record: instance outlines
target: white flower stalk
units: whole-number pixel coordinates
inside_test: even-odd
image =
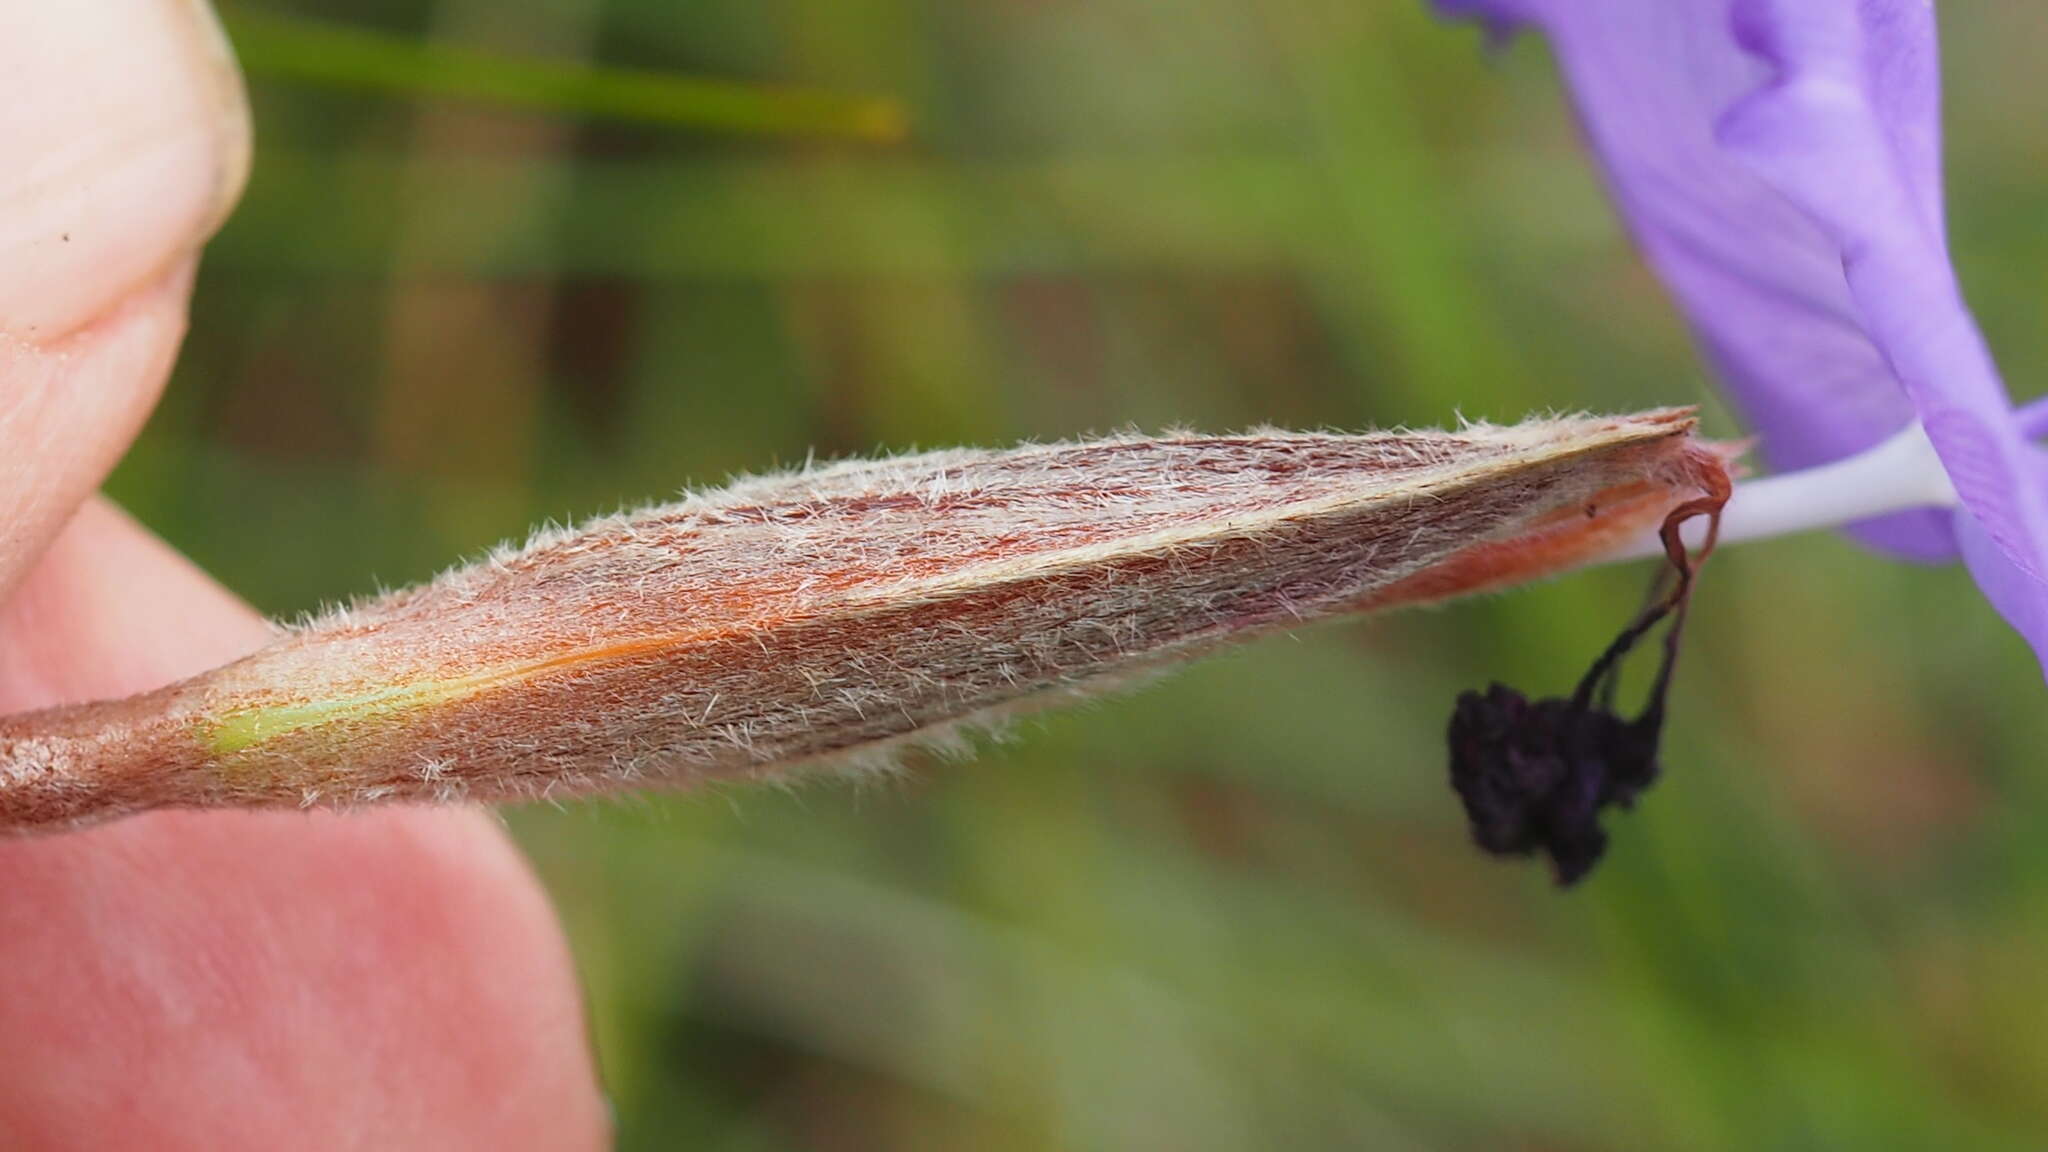
[[[1863,452],[1826,465],[1737,483],[1721,515],[1718,540],[1721,545],[1772,538],[1809,531],[1834,529],[1867,519],[1915,509],[1957,507],[1960,501],[1947,473],[1918,422]],[[1664,546],[1653,529],[1607,559],[1616,561],[1664,555]],[[1683,528],[1687,543],[1697,548],[1704,540],[1705,522],[1694,521]]]

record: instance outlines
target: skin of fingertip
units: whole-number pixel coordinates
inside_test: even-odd
[[[10,590],[117,462],[147,418],[168,377],[183,333],[194,264],[187,260],[78,331],[49,346],[35,346],[0,332],[0,600]]]
[[[501,835],[474,812],[407,809],[373,815],[171,813],[139,818],[77,836],[0,844],[0,963],[17,993],[0,999],[0,1129],[11,1146],[502,1148],[600,1148],[606,1118],[588,1067],[582,1017],[551,910]]]
[[[0,967],[9,985],[0,1013],[0,1147],[155,1147],[593,1148],[605,1146],[608,1120],[594,1074],[570,957],[546,897],[499,827],[476,810],[391,809],[371,814],[155,814],[76,834],[0,843]],[[0,709],[27,707],[75,693],[128,692],[248,649],[270,632],[261,620],[119,512],[93,501],[70,525],[0,613]]]

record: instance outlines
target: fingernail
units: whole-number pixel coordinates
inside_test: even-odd
[[[103,0],[90,4],[28,4],[13,6],[7,36],[0,39],[0,132],[0,334],[41,345],[60,338],[98,316],[204,242],[237,199],[249,165],[250,135],[246,101],[231,52],[210,7],[198,0]]]

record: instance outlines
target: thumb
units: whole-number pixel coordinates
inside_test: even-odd
[[[180,338],[193,257],[240,192],[249,156],[248,111],[231,55],[209,9],[195,0],[98,0],[88,4],[12,4],[0,14],[0,201],[0,596],[4,594],[120,457],[162,387]]]

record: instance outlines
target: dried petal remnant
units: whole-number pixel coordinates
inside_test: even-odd
[[[1729,490],[1726,478],[1710,479],[1705,496],[1680,504],[1667,515],[1659,533],[1672,571],[1660,574],[1649,605],[1601,654],[1570,697],[1529,701],[1522,693],[1495,682],[1485,693],[1467,692],[1459,697],[1448,731],[1452,785],[1464,805],[1476,844],[1493,855],[1548,854],[1559,886],[1577,884],[1602,858],[1608,841],[1599,816],[1609,805],[1628,809],[1662,772],[1657,758],[1668,694],[1699,563],[1712,551]],[[1648,702],[1636,719],[1624,720],[1613,711],[1620,663],[1648,633],[1667,618],[1670,623]],[[1711,522],[1700,557],[1690,556],[1679,531],[1686,521],[1704,515]],[[1668,593],[1662,591],[1671,572],[1676,580]]]
[[[1601,811],[1611,805],[1627,808],[1658,776],[1657,733],[1606,711],[1555,698],[1532,702],[1517,690],[1495,683],[1484,693],[1468,692],[1459,697],[1450,727],[1454,785],[1470,818],[1475,843],[1495,856],[1547,852],[1560,885],[1576,884],[1603,856],[1608,837],[1598,822]]]
[[[0,720],[0,827],[54,826],[164,805],[348,804],[387,798],[492,799],[743,777],[867,754],[1069,690],[1115,680],[1231,640],[1321,617],[1430,600],[1556,572],[1600,555],[1725,476],[1724,454],[1695,440],[1689,411],[1363,436],[1275,433],[1118,439],[991,452],[959,451],[841,464],[759,480],[537,538],[416,588],[305,624],[250,658],[152,694]]]

